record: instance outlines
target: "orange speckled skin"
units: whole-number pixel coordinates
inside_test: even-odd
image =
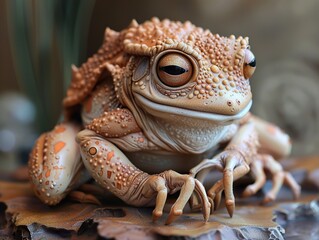
[[[67,107],[78,104],[89,94],[96,84],[99,79],[99,75],[107,68],[106,63],[114,65],[126,66],[130,56],[147,56],[152,59],[158,54],[168,49],[178,50],[188,55],[194,59],[198,73],[194,79],[187,85],[180,89],[172,89],[166,88],[162,95],[157,95],[157,101],[167,105],[199,110],[206,112],[214,112],[220,114],[233,115],[243,109],[251,101],[251,94],[249,80],[244,78],[243,73],[243,68],[245,57],[245,52],[249,47],[248,42],[248,38],[238,37],[237,40],[233,34],[229,38],[220,36],[217,34],[213,35],[209,30],[204,30],[193,25],[189,22],[182,23],[165,20],[161,22],[155,19],[140,25],[132,25],[118,34],[110,29],[106,30],[104,42],[98,53],[88,60],[88,62],[82,65],[80,69],[73,67],[73,77],[71,85],[64,100],[64,106]],[[138,92],[148,98],[152,98],[151,93],[148,89],[150,86],[143,84],[132,90]],[[116,90],[119,94],[121,102],[125,102],[125,99],[121,99],[120,89],[123,84],[118,82],[120,88]],[[128,69],[125,69],[125,73],[128,74]],[[124,81],[123,77],[118,81]]]
[[[182,213],[185,205],[190,199],[194,208],[200,206],[205,220],[209,219],[209,214],[219,203],[221,194],[224,189],[227,210],[231,216],[236,205],[232,187],[233,181],[245,175],[251,167],[257,181],[246,188],[244,195],[249,196],[257,192],[264,184],[264,169],[269,170],[274,176],[274,187],[266,196],[265,201],[270,201],[275,198],[284,180],[290,185],[296,197],[300,191],[299,187],[291,176],[283,171],[280,165],[272,156],[285,157],[290,151],[289,137],[279,129],[273,127],[268,123],[248,114],[252,101],[249,79],[255,70],[255,59],[249,47],[248,38],[223,37],[197,27],[188,22],[182,23],[154,18],[139,25],[134,19],[129,27],[120,32],[106,29],[103,43],[99,51],[79,67],[72,66],[72,80],[63,103],[64,109],[64,121],[55,127],[51,132],[45,133],[38,139],[30,156],[29,165],[30,179],[35,193],[46,204],[55,205],[71,191],[92,176],[99,184],[129,204],[136,206],[154,205],[153,217],[154,221],[162,215],[167,195],[180,190],[180,195],[171,209],[166,224],[172,223]],[[214,184],[212,188],[206,191],[201,183],[212,168],[222,171],[224,175],[223,179]],[[226,142],[226,148],[219,149]]]

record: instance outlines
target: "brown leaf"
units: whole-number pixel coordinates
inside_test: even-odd
[[[273,212],[277,207],[276,203],[270,206],[258,206],[253,199],[241,201],[237,201],[236,212],[231,219],[224,208],[222,208],[211,215],[209,222],[205,223],[200,213],[190,213],[185,210],[185,214],[180,217],[176,222],[168,226],[164,224],[167,217],[167,212],[155,223],[152,222],[152,208],[141,208],[129,207],[121,202],[117,202],[117,205],[105,202],[104,207],[88,204],[70,202],[66,200],[54,207],[47,206],[40,202],[33,194],[28,183],[18,183],[0,182],[0,216],[5,217],[7,221],[0,222],[0,236],[4,239],[12,233],[8,227],[12,223],[15,227],[14,231],[18,237],[24,236],[25,238],[40,239],[44,236],[48,239],[61,239],[65,238],[82,239],[96,239],[98,236],[106,238],[123,239],[152,239],[166,237],[208,238],[229,239],[267,239],[271,237],[275,239],[283,239],[283,230],[277,223],[273,221],[274,216]],[[167,209],[171,208],[168,204]]]
[[[28,183],[18,183],[0,182],[0,202],[4,202],[7,208],[6,211],[6,215],[11,215],[11,222],[17,227],[16,232],[20,235],[26,235],[26,232],[29,232],[29,237],[36,239],[44,234],[48,236],[48,239],[56,239],[60,236],[70,236],[78,231],[84,221],[92,216],[93,210],[97,208],[97,206],[88,204],[72,203],[64,202],[54,207],[49,207],[42,203],[34,196]]]
[[[0,201],[7,205],[6,213],[12,215],[12,221],[21,233],[26,234],[26,228],[29,232],[31,237],[35,239],[44,234],[50,239],[57,238],[70,237],[77,233],[85,233],[89,228],[94,229],[94,224],[97,224],[97,231],[99,235],[103,237],[120,239],[130,237],[152,239],[158,236],[181,236],[196,237],[209,234],[211,236],[224,235],[228,237],[245,236],[254,232],[261,236],[269,236],[272,228],[278,228],[277,224],[272,221],[272,209],[257,207],[242,207],[237,209],[237,212],[233,218],[229,218],[224,210],[217,211],[211,218],[208,223],[203,222],[202,214],[196,213],[188,213],[182,216],[175,222],[168,226],[163,225],[167,214],[166,214],[156,223],[151,222],[152,208],[137,208],[124,206],[116,207],[106,207],[102,208],[94,205],[88,204],[74,203],[65,201],[54,207],[50,207],[43,204],[34,196],[27,183],[16,183],[0,182]],[[254,213],[254,220],[250,217]]]
[[[221,239],[235,239],[239,238],[250,239],[255,237],[264,238],[268,238],[273,231],[278,232],[282,236],[279,225],[272,221],[273,217],[272,208],[254,206],[237,208],[236,213],[231,219],[225,209],[220,210],[213,214],[207,223],[203,222],[202,214],[196,213],[187,213],[181,216],[177,221],[170,225],[165,225],[166,214],[156,223],[152,223],[152,209],[144,208],[124,208],[126,215],[122,218],[93,218],[99,223],[98,228],[99,235],[107,238],[124,239],[130,236],[136,236],[136,239],[147,238],[152,239],[156,236],[185,236],[193,238],[208,236],[214,239],[214,237],[221,237]]]

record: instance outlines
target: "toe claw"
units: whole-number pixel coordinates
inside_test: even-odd
[[[214,202],[212,198],[208,197],[211,207],[210,210],[211,215],[215,209],[214,204]]]
[[[263,202],[263,204],[267,204],[274,201],[275,200],[275,196],[272,194],[267,194],[263,200],[262,204]]]
[[[155,222],[163,215],[163,212],[161,211],[155,211],[154,209],[152,216],[154,217],[152,219],[154,223]]]
[[[226,203],[226,208],[231,218],[233,215],[233,213],[235,208],[235,204],[234,200],[227,200]]]
[[[210,203],[204,187],[201,183],[201,182],[196,179],[195,180],[195,192],[194,192],[199,198],[201,203],[202,211],[205,222],[206,222],[210,219],[209,218],[211,211],[211,205]]]
[[[165,224],[168,225],[172,223],[174,221],[180,216],[184,213],[183,212],[182,210],[171,210],[171,211]]]
[[[249,197],[255,194],[256,193],[253,188],[252,186],[247,186],[242,195],[244,198]]]
[[[198,197],[195,193],[195,191],[190,198],[189,200],[190,208],[194,211],[198,210],[202,207],[200,202],[199,201]]]
[[[293,194],[293,196],[295,200],[299,198],[301,193],[301,188],[299,185],[294,189],[292,190]]]
[[[222,191],[218,192],[220,193],[217,193],[214,202],[215,200],[215,210],[217,210],[220,204],[222,196]]]

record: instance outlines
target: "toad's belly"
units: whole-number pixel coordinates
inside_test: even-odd
[[[143,171],[152,174],[160,173],[167,170],[172,170],[176,171],[180,173],[189,173],[190,169],[194,167],[202,161],[207,158],[211,158],[217,150],[217,148],[214,148],[201,154],[186,154],[166,152],[152,151],[154,152],[129,152],[125,154],[134,165]]]

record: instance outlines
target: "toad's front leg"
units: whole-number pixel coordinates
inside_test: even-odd
[[[89,177],[86,172],[81,159],[78,145],[75,140],[75,136],[82,127],[73,122],[65,122],[59,124],[51,131],[43,134],[38,138],[30,155],[29,162],[29,174],[31,182],[31,186],[38,198],[45,203],[49,205],[57,205],[66,195],[86,181]],[[87,201],[91,199],[83,199],[83,201]]]
[[[214,184],[213,187],[208,190],[208,196],[212,206],[211,209],[216,209],[220,202],[222,190],[224,189],[226,206],[229,215],[232,216],[235,208],[235,200],[233,192],[233,182],[248,173],[250,169],[249,165],[253,156],[255,156],[257,152],[258,142],[257,136],[253,124],[248,123],[241,126],[236,134],[232,139],[223,152],[219,154],[212,159],[207,159],[192,169],[191,170],[192,176],[195,176],[202,171],[208,169],[216,169],[223,172],[223,179]]]
[[[169,224],[175,220],[178,216],[182,214],[185,205],[194,191],[201,197],[203,209],[203,214],[206,221],[208,220],[210,210],[209,207],[210,205],[206,195],[205,190],[201,183],[189,175],[183,175],[171,170],[155,175],[150,175],[136,168],[116,146],[91,130],[83,130],[77,136],[77,141],[80,146],[81,154],[84,164],[91,174],[94,179],[102,186],[130,205],[139,206],[147,206],[156,205],[152,215],[155,222],[162,215],[164,206],[168,194],[173,193],[180,190],[180,195],[172,207],[166,223]]]

